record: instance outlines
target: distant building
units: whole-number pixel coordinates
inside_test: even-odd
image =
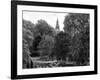
[[[60,32],[60,28],[58,19],[57,18],[56,25],[55,29],[58,34]]]

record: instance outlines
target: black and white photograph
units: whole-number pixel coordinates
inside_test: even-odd
[[[92,5],[82,5],[68,4],[54,3],[30,2],[19,1],[15,2],[12,2],[12,15],[13,13],[12,22],[12,46],[13,44],[12,51],[12,77],[16,78],[13,76],[17,75],[17,78],[26,78],[30,77],[34,78],[43,77],[49,77],[64,76],[77,75],[96,74],[97,66],[97,60],[96,62],[97,56],[97,52],[96,48],[97,44],[96,41],[97,17],[96,15],[97,7]]]
[[[89,42],[90,44],[90,37],[89,33],[90,23],[90,16],[89,14],[81,13],[71,13],[65,12],[67,13],[53,12],[49,12],[43,11],[45,12],[37,11],[23,11],[23,17],[22,21],[23,21],[22,25],[23,29],[23,49],[22,47],[23,53],[23,67],[24,69],[33,68],[46,68],[50,67],[51,68],[56,67],[60,67],[79,66],[86,66],[90,65],[90,53],[89,51],[90,47]]]

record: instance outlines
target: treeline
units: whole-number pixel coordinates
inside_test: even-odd
[[[52,60],[63,61],[63,63],[70,62],[74,62],[76,63],[72,65],[89,65],[89,19],[89,14],[71,13],[70,14],[65,16],[64,23],[64,31],[60,31],[58,34],[55,29],[44,20],[37,20],[39,21],[35,24],[29,21],[23,20],[23,68],[25,68],[32,67],[28,65],[33,63],[31,61],[31,60],[29,56],[34,57],[38,56],[42,57],[47,56],[48,58],[48,60]]]

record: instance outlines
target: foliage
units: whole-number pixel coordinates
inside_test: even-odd
[[[52,36],[55,36],[56,33],[53,27],[50,26],[46,21],[41,19],[42,20],[38,20],[37,24],[35,25],[34,32],[35,35],[33,36],[37,36],[39,34],[37,33],[44,34]]]
[[[69,45],[70,47],[70,36],[68,34],[61,31],[60,34],[59,32],[55,38],[55,42],[54,51],[53,53],[55,53],[51,55],[57,56],[55,57],[59,60],[63,59],[61,60],[65,60],[66,59],[66,55],[67,57],[70,50]]]
[[[30,52],[28,48],[28,45],[26,40],[24,38],[23,43],[23,68],[30,68],[31,66],[31,60],[29,56]]]
[[[89,62],[89,28],[87,27],[84,31],[83,33],[82,31],[82,38],[81,36],[82,45],[83,45],[80,49],[79,59],[80,63],[84,64],[88,64],[86,63]]]
[[[24,38],[27,42],[29,46],[32,45],[32,42],[34,38],[33,36],[33,32],[34,24],[29,21],[23,20],[23,40]]]
[[[64,25],[64,32],[68,33],[71,37],[72,38],[71,41],[71,47],[70,45],[71,49],[71,53],[70,51],[71,54],[71,57],[69,58],[73,61],[77,61],[75,62],[80,65],[81,64],[83,64],[89,61],[89,14],[75,13],[69,13],[69,14],[65,16]]]
[[[76,63],[80,65],[81,64],[87,64],[89,61],[89,27],[87,27],[79,34],[75,34],[74,38],[73,36],[73,40],[72,43],[73,41],[72,46],[73,46],[72,49],[72,53],[74,61],[78,62]]]
[[[23,29],[23,68],[27,68],[31,67],[31,61],[29,56],[30,54],[29,47],[32,43],[33,39],[33,35],[31,29],[32,31],[33,25],[31,22],[24,20],[23,21],[23,27],[22,25]]]
[[[40,55],[48,54],[52,52],[50,52],[53,45],[53,41],[54,43],[53,39],[56,33],[54,29],[55,28],[53,28],[44,20],[38,20],[38,21],[35,25],[34,30],[33,28],[33,33],[34,39],[31,47],[30,48],[32,55],[34,54],[35,55],[40,53]]]
[[[43,35],[42,39],[38,46],[39,51],[41,56],[50,55],[54,46],[54,38],[51,36],[47,35]]]
[[[70,36],[74,36],[75,33],[77,33],[81,32],[84,28],[89,26],[89,14],[75,13],[68,13],[70,14],[65,16],[64,25],[64,31],[70,34],[72,35]]]

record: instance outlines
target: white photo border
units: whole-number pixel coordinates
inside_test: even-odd
[[[17,35],[18,33],[17,38],[17,75],[24,75],[37,74],[41,74],[56,73],[60,73],[64,72],[68,73],[71,72],[75,72],[90,71],[94,71],[94,11],[93,9],[89,9],[73,8],[66,8],[54,7],[38,6],[32,6],[28,5],[30,6],[24,5],[17,5]],[[22,12],[24,10],[28,10],[35,11],[33,10],[40,11],[49,11],[60,12],[75,13],[86,13],[90,15],[90,66],[83,66],[69,67],[65,67],[49,68],[41,68],[27,69],[23,69],[22,66],[22,15],[23,17]]]

